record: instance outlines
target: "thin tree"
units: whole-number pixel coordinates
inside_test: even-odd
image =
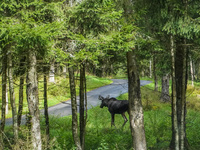
[[[23,109],[24,93],[23,95],[24,89],[24,84],[25,76],[24,78],[25,70],[25,64],[24,66],[25,61],[25,57],[22,58],[24,59],[20,59],[19,72],[20,79],[19,88],[19,101],[18,110],[17,119],[18,127],[20,127],[21,123],[21,121]]]
[[[46,128],[45,126],[46,134],[46,147],[48,147],[50,139],[50,134],[49,121],[48,106],[47,90],[47,66],[45,66],[43,67],[44,73],[44,108],[45,122]]]
[[[70,90],[71,97],[72,117],[72,129],[73,139],[76,146],[78,150],[82,150],[79,137],[78,132],[78,127],[77,106],[76,93],[75,78],[74,74],[74,70],[72,66],[69,66],[68,69],[69,76]]]
[[[194,73],[193,62],[191,56],[189,57],[190,59],[190,67],[191,79],[192,84],[191,82],[191,84],[194,88]]]
[[[4,144],[3,140],[4,134],[3,136],[5,125],[5,117],[6,113],[5,115],[6,99],[6,95],[7,79],[7,47],[4,47],[2,50],[2,55],[3,53],[2,58],[3,56],[2,61],[2,98],[1,113],[1,119],[0,134],[0,148],[3,149],[4,149]]]
[[[149,63],[149,77],[152,78],[152,60],[150,60]]]
[[[172,35],[171,35],[170,39],[171,45],[171,63],[172,68],[171,72],[172,80],[172,99],[171,103],[172,107],[172,138],[170,146],[172,149],[172,146],[174,150],[178,150],[179,148],[179,135],[178,126],[177,107],[176,103],[177,105],[177,101],[176,86],[176,78],[175,71],[176,73],[175,68],[175,54],[174,43],[174,39]]]
[[[153,60],[153,69],[154,83],[154,90],[157,91],[158,91],[158,81],[156,71],[156,57],[154,53]]]
[[[86,91],[85,86],[86,88],[85,69],[85,64],[83,63],[81,63],[80,68],[80,96],[79,94],[80,98],[80,107],[79,105],[80,111],[79,110],[80,114],[80,140],[82,149],[84,149],[85,145],[85,134],[86,120],[87,115],[86,117],[85,115],[85,108],[87,111],[87,105],[85,105],[86,101],[86,99],[84,99],[88,96],[85,94],[88,94],[84,91]]]
[[[19,91],[19,101],[18,112],[17,116],[18,114],[17,119],[18,127],[20,127],[21,123],[22,114],[23,110],[23,101],[24,97],[22,96],[24,96],[23,91],[24,93],[24,76],[22,76],[24,75],[20,76],[20,80]]]
[[[15,100],[14,86],[13,79],[13,70],[12,55],[11,51],[9,51],[8,56],[8,74],[9,84],[10,100],[11,105],[12,109],[12,114],[13,126],[13,130],[15,143],[17,143],[18,139],[18,131],[17,118],[17,114]]]

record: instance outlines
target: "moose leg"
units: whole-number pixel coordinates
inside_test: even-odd
[[[122,127],[124,127],[124,126],[128,120],[125,114],[125,112],[121,114],[124,120],[124,123]]]
[[[111,114],[111,119],[112,117],[111,124],[111,128],[112,126],[113,125],[116,127],[114,123],[114,118],[115,114]]]

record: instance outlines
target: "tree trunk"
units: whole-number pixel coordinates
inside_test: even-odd
[[[24,89],[24,84],[25,76],[24,78],[25,72],[25,64],[24,66],[25,61],[25,57],[23,57],[20,61],[20,68],[19,66],[20,74],[19,72],[20,78],[19,93],[19,99],[18,114],[17,118],[18,126],[19,128],[21,124],[21,121],[23,109],[24,93],[23,95]]]
[[[178,101],[178,120],[180,139],[180,149],[183,150],[187,149],[188,144],[187,146],[186,131],[186,120],[185,122],[186,114],[186,96],[187,82],[187,78],[186,74],[187,70],[187,63],[186,54],[187,56],[186,40],[184,39],[182,39],[180,43],[181,44],[178,48],[176,56],[178,56],[177,60],[176,58],[177,63],[176,76],[178,76],[177,83],[177,100],[181,102],[179,103]],[[181,71],[182,69],[182,73]],[[181,76],[180,74],[181,72]],[[181,60],[183,61],[180,61]]]
[[[141,100],[140,83],[139,75],[137,66],[136,61],[136,56],[134,52],[136,50],[132,49],[134,50],[128,52],[127,54],[128,74],[128,81],[129,105],[129,110],[130,126],[132,135],[133,149],[136,150],[145,150],[147,149],[146,144],[145,133],[144,126],[144,122],[143,109]]]
[[[15,143],[17,143],[18,139],[18,131],[17,118],[17,114],[15,100],[14,86],[13,79],[13,70],[12,61],[12,57],[11,52],[9,52],[8,57],[8,74],[9,84],[10,100],[11,105],[12,109],[12,113],[13,125],[13,130]]]
[[[44,112],[45,118],[46,132],[46,149],[48,147],[50,138],[49,131],[49,119],[48,108],[47,93],[47,74],[46,76],[47,72],[47,68],[48,67],[44,66]]]
[[[78,127],[77,112],[77,108],[76,93],[75,80],[73,67],[69,66],[68,68],[69,76],[70,89],[71,97],[72,113],[72,129],[73,139],[76,146],[78,150],[82,150],[80,143],[80,140],[78,134]]]
[[[174,150],[179,150],[179,135],[178,126],[177,109],[177,102],[176,85],[176,76],[175,71],[176,73],[175,66],[175,56],[174,43],[174,39],[172,35],[171,37],[171,53],[172,69],[172,108],[171,106],[172,110],[172,139],[170,144],[170,148]]]
[[[172,69],[173,73],[172,75],[173,84],[172,89],[173,93],[172,117],[172,134],[171,149],[180,150],[188,149],[188,144],[186,136],[186,124],[185,120],[186,116],[186,91],[187,85],[186,70],[187,66],[186,54],[186,43],[184,39],[179,38],[176,45],[177,45],[175,54],[176,54],[175,58],[177,59],[173,60],[174,58],[173,53],[172,56],[172,64],[173,68],[174,66],[176,67]],[[175,92],[176,94],[176,95],[174,94]]]
[[[6,101],[5,112],[6,116],[9,112],[9,108],[8,95],[8,87],[6,83]]]
[[[192,59],[190,55],[190,64],[191,78],[192,86],[194,86],[194,73]]]
[[[195,76],[196,80],[200,80],[200,59],[198,59],[195,65]]]
[[[19,101],[18,114],[17,121],[18,119],[17,123],[18,121],[18,128],[21,124],[21,121],[23,109],[23,93],[24,89],[23,91],[24,87],[24,76],[22,76],[24,75],[20,76],[20,80],[19,91]]]
[[[49,79],[49,83],[50,82],[54,83],[55,81],[55,69],[54,64],[55,66],[54,61],[52,61],[50,65]]]
[[[153,67],[154,81],[154,86],[155,84],[154,89],[156,91],[158,91],[158,82],[156,72],[156,58],[154,53],[153,62]]]
[[[169,88],[169,75],[167,74],[163,76],[162,79],[162,90],[160,100],[163,102],[169,102],[170,101]]]
[[[36,61],[36,54],[33,49],[28,51],[27,62],[28,67],[27,74],[27,80],[26,78],[27,87],[26,92],[27,96],[27,100],[30,114],[31,118],[31,138],[32,142],[33,150],[41,150],[42,148],[41,136],[40,125],[40,114],[39,107],[38,88],[37,80]]]
[[[4,149],[4,145],[3,138],[4,140],[3,136],[4,136],[3,134],[5,126],[5,114],[6,98],[6,94],[7,78],[7,50],[5,49],[3,49],[2,62],[2,99],[1,114],[1,119],[0,134],[0,149]]]
[[[85,89],[86,91],[85,86],[85,65],[82,63],[80,67],[80,107],[79,105],[80,111],[80,140],[82,149],[84,149],[85,141],[85,128],[86,124],[85,115],[85,109],[87,109],[83,107],[85,107],[85,96],[86,98],[85,93],[86,95]]]
[[[193,76],[195,82],[196,79],[196,63],[194,63],[194,60],[192,64],[193,68],[192,66],[193,70]],[[197,60],[196,62],[198,62]]]
[[[149,70],[149,77],[152,78],[152,61],[150,59]]]

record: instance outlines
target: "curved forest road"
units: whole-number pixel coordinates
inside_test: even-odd
[[[98,97],[100,95],[104,97],[110,95],[110,97],[117,97],[121,94],[127,93],[128,91],[128,81],[124,79],[112,79],[113,83],[110,84],[96,89],[89,92],[87,92],[88,109],[89,109],[100,104],[100,100],[99,102]],[[72,114],[71,111],[71,101],[69,100],[64,102],[63,102],[54,106],[49,107],[48,111],[49,113],[49,115],[53,115],[59,117],[67,116]],[[140,83],[141,87],[152,82],[150,81],[141,80]],[[6,119],[6,125],[12,125],[12,118],[8,118],[10,119]],[[24,115],[22,118],[22,124],[25,124],[26,120]],[[79,104],[79,96],[77,96],[77,104]],[[44,110],[41,110],[41,115],[44,115]],[[79,108],[78,109],[79,111]]]

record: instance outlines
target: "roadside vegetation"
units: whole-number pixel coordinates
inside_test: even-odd
[[[130,128],[128,122],[122,129],[123,119],[120,115],[116,115],[115,120],[116,128],[114,127],[111,128],[111,117],[106,107],[102,109],[98,106],[88,110],[88,114],[86,130],[85,149],[88,150],[90,149],[95,150],[109,150],[113,149],[120,150],[127,150],[131,149],[132,144]],[[160,93],[153,90],[154,82],[141,88],[142,101],[144,110],[144,121],[147,144],[149,150],[163,150],[168,149],[170,143],[172,131],[171,130],[171,103],[164,103],[160,102]],[[186,119],[187,125],[187,130],[186,132],[191,149],[191,150],[195,150],[200,149],[199,140],[200,142],[200,109],[198,106],[200,102],[200,98],[198,96],[200,93],[200,86],[197,82],[194,89],[188,85],[187,110],[187,115]],[[72,117],[70,116],[59,118],[55,116],[50,116],[50,135],[51,141],[49,145],[49,149],[63,150],[64,149],[75,149],[75,145],[73,143],[71,121],[72,123]],[[22,126],[20,132],[20,141],[17,146],[23,146],[23,149],[28,149],[30,145],[29,134],[27,126]],[[99,85],[109,84],[110,81],[100,78],[96,78],[91,76],[87,76],[94,82],[88,84],[94,85],[101,84]],[[11,127],[6,127],[6,133],[8,142],[7,143],[10,148],[13,142],[9,140],[13,138]],[[41,117],[41,124],[43,141],[45,141],[45,122],[42,115]],[[117,98],[123,100],[128,99],[128,94],[123,94]],[[95,81],[98,84],[94,84]],[[127,112],[126,114],[127,118],[128,116]]]

